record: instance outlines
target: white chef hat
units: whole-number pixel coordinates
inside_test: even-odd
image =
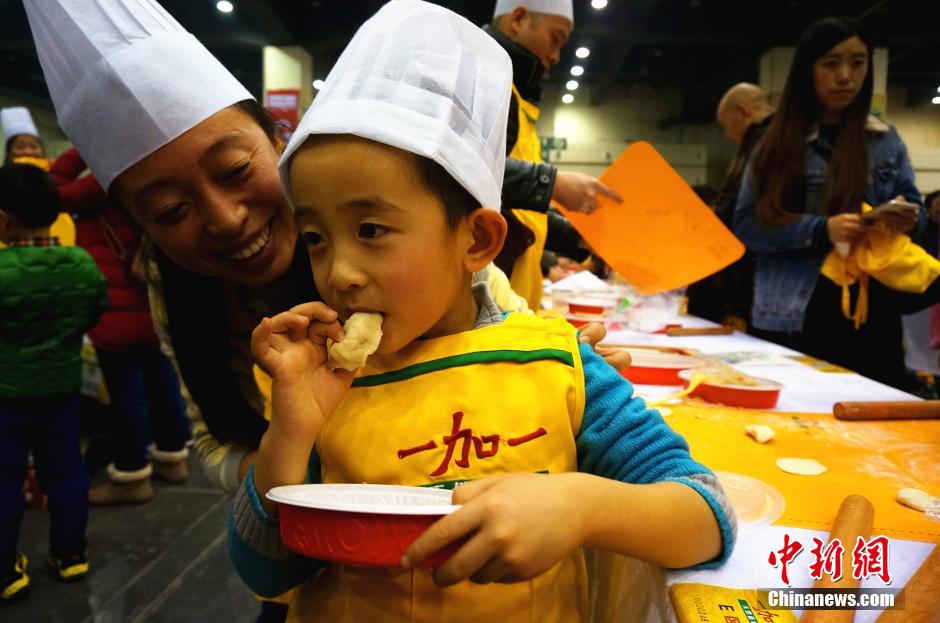
[[[418,0],[391,0],[363,24],[339,58],[282,155],[279,166],[284,189],[290,198],[290,158],[310,135],[351,134],[408,151],[436,161],[484,207],[499,209],[505,162],[506,129],[511,91],[512,66],[507,54],[494,39],[469,21],[442,7]]]
[[[248,91],[190,34],[154,0],[24,0],[42,69],[63,131],[74,144],[105,189],[123,171],[209,117],[236,102],[252,98]]]
[[[521,6],[533,12],[546,14],[557,15],[566,18],[574,25],[574,16],[572,0],[497,0],[493,17],[495,18],[505,14],[511,13],[514,9]]]
[[[0,125],[2,125],[4,136],[7,141],[12,137],[23,134],[30,135],[39,138],[39,134],[34,122],[28,109],[24,107],[11,107],[0,110]]]

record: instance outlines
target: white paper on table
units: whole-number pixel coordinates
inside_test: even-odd
[[[608,284],[589,271],[581,271],[564,278],[545,288],[546,294],[556,289],[568,291],[588,291],[605,290],[609,289]]]

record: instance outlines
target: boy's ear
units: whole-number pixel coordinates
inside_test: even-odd
[[[465,260],[465,266],[468,271],[474,273],[481,270],[494,260],[502,249],[507,231],[507,223],[501,214],[494,209],[479,208],[468,215],[465,221],[472,239],[472,244],[467,250]]]

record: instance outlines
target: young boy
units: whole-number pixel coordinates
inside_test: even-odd
[[[497,255],[507,230],[499,208],[511,66],[507,55],[484,32],[445,9],[417,0],[391,1],[361,28],[337,63],[281,159],[281,170],[324,302],[305,304],[262,322],[252,335],[255,358],[273,378],[273,418],[233,511],[230,549],[237,569],[255,592],[269,596],[297,586],[289,621],[587,621],[588,613],[583,546],[610,550],[670,567],[720,563],[731,553],[735,519],[714,475],[689,457],[687,444],[632,395],[632,387],[585,345],[567,322],[499,312],[485,284],[471,284],[472,276]],[[440,520],[409,547],[398,570],[321,564],[286,550],[279,538],[275,506],[264,496],[272,487],[309,481],[444,486],[471,479],[453,493],[460,510]],[[357,373],[327,368],[326,339],[342,340],[340,321],[357,312],[381,313],[383,335],[377,351]],[[417,568],[431,553],[464,536],[469,540],[448,560],[433,570]]]
[[[25,504],[22,487],[27,472],[27,455],[32,450],[40,483],[48,496],[50,516],[50,563],[58,579],[68,582],[83,579],[89,570],[85,552],[88,479],[79,449],[79,395],[82,335],[94,325],[107,304],[106,283],[91,257],[80,247],[62,247],[48,232],[59,211],[59,195],[53,180],[40,169],[28,164],[12,164],[0,168],[0,238],[7,246],[0,250],[0,489],[0,598],[5,602],[24,597],[30,586],[26,555],[17,552],[18,532]]]

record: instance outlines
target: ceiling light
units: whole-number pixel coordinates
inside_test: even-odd
[[[231,13],[234,9],[234,5],[228,0],[219,0],[216,4],[216,9],[223,13]]]
[[[579,65],[576,65],[571,68],[570,74],[574,76],[579,76],[583,75],[584,71],[583,67]]]
[[[325,84],[323,80],[317,79],[318,80],[314,80],[312,84],[314,89],[319,90],[321,90]]]
[[[566,88],[570,91],[572,91],[577,90],[577,89],[579,85],[578,81],[574,80],[569,80],[566,84]]]
[[[571,104],[574,100],[574,95],[568,93],[562,96],[562,102],[565,104]]]
[[[935,104],[940,104],[940,96],[939,96],[932,98],[932,103]]]
[[[608,4],[608,0],[592,0],[591,5],[594,9],[600,10],[605,8]]]
[[[587,58],[590,54],[590,50],[586,47],[578,47],[575,53],[577,57],[582,59]]]

